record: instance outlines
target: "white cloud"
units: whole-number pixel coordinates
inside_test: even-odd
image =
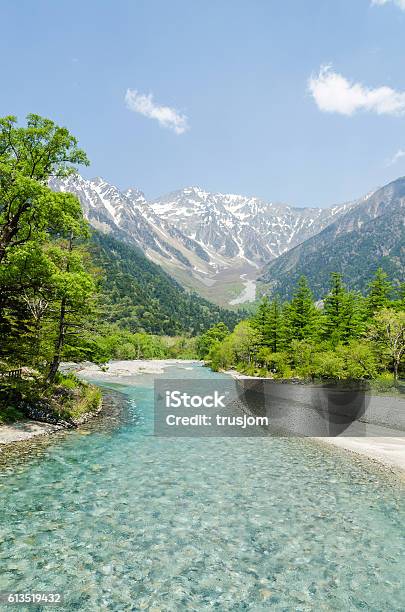
[[[392,158],[387,161],[387,166],[391,166],[396,164],[398,161],[404,157],[405,157],[405,150],[401,149],[399,149]]]
[[[311,76],[308,82],[309,90],[320,110],[324,112],[337,113],[350,116],[359,111],[375,112],[380,115],[405,115],[405,93],[396,91],[388,86],[369,88],[359,83],[353,83],[340,74],[334,72],[330,64],[321,67],[318,75]]]
[[[152,94],[145,95],[140,93],[136,90],[127,89],[125,97],[126,106],[130,110],[138,113],[146,117],[157,120],[161,126],[172,130],[177,134],[181,134],[189,129],[188,119],[185,115],[178,113],[174,108],[159,105],[154,102]]]
[[[392,2],[400,8],[400,9],[405,10],[405,0],[371,0],[371,4],[381,6],[389,3]]]

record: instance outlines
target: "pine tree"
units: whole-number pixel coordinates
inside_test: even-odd
[[[261,339],[260,345],[270,349],[274,353],[282,349],[285,338],[285,334],[283,312],[282,304],[277,296],[270,302],[268,296],[264,296],[261,301],[255,315],[251,321],[252,326],[260,333]]]
[[[394,301],[394,306],[399,310],[405,311],[405,282],[401,284],[398,293],[398,298],[395,303]]]
[[[306,277],[302,276],[299,280],[297,288],[290,303],[286,307],[285,312],[287,327],[287,336],[289,343],[293,340],[300,340],[312,338],[316,335],[317,329],[318,312],[314,304],[312,291],[310,289]]]
[[[285,323],[283,315],[283,308],[281,302],[277,296],[270,302],[270,318],[268,328],[268,337],[269,345],[273,353],[278,352],[284,348],[285,342]]]
[[[392,284],[388,279],[388,275],[384,272],[382,268],[379,268],[376,273],[373,280],[368,284],[369,290],[367,297],[367,315],[372,316],[389,305],[390,298],[393,289]]]
[[[270,302],[267,296],[263,296],[255,314],[251,320],[251,325],[256,331],[260,333],[261,339],[260,345],[262,346],[268,347],[270,344],[270,329],[271,309]]]
[[[364,330],[365,316],[364,299],[357,293],[347,291],[342,279],[342,275],[338,273],[332,273],[331,278],[331,286],[329,294],[324,298],[323,325],[323,332],[326,339],[331,341],[332,345],[336,345],[341,342],[346,343],[351,339],[359,337]]]

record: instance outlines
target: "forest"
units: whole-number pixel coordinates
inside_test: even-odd
[[[247,313],[227,310],[208,301],[195,293],[187,291],[160,267],[148,259],[140,250],[109,235],[93,231],[90,246],[93,261],[103,272],[100,278],[100,303],[104,320],[130,332],[144,332],[152,334],[174,336],[179,335],[196,336],[220,321],[233,328]]]
[[[405,284],[394,287],[383,269],[377,269],[374,277],[369,281],[367,295],[347,290],[340,274],[332,272],[329,290],[322,300],[315,302],[306,278],[301,276],[291,300],[282,302],[278,297],[263,297],[253,317],[238,323],[232,333],[224,324],[215,325],[197,340],[198,355],[207,361],[215,371],[233,368],[248,375],[282,378],[314,379],[318,378],[359,380],[364,379],[375,380],[382,388],[395,386],[404,369],[405,341]]]

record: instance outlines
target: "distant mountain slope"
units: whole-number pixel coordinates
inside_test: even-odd
[[[213,301],[222,304],[230,304],[239,294],[248,294],[244,288],[257,277],[261,266],[320,231],[353,207],[356,203],[345,204],[328,209],[314,208],[297,208],[265,201],[254,197],[207,192],[197,187],[185,188],[150,202],[145,197],[137,188],[122,191],[100,178],[89,180],[78,175],[62,180],[52,179],[51,187],[56,190],[73,192],[79,197],[86,217],[95,228],[139,247],[149,259],[160,265],[183,285],[196,290]]]
[[[400,178],[367,197],[355,207],[351,209],[322,231],[270,263],[259,280],[266,284],[271,293],[277,293],[283,297],[290,297],[294,286],[301,275],[306,275],[317,299],[327,290],[330,273],[336,271],[342,273],[349,287],[364,291],[371,276],[378,267],[382,267],[395,282],[403,282],[405,278],[405,178]]]
[[[227,311],[194,294],[188,292],[157,265],[146,258],[139,249],[119,241],[111,235],[105,235],[99,232],[93,232],[91,249],[95,264],[101,269],[103,300],[103,307],[106,321],[114,322],[132,331],[146,331],[151,333],[172,335],[181,334],[198,334],[218,322],[223,321],[231,328],[243,317],[237,313]]]

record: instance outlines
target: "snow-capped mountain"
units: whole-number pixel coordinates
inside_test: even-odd
[[[193,245],[193,241],[156,215],[140,190],[130,188],[124,193],[99,177],[91,180],[85,179],[79,175],[75,175],[63,180],[57,179],[52,179],[50,185],[54,190],[74,193],[81,202],[85,216],[94,228],[106,233],[112,232],[122,239],[134,244],[143,250],[149,258],[159,263],[174,264],[188,268],[193,266],[182,251],[195,249],[200,250],[199,244]],[[187,244],[187,249],[181,247],[183,242]]]
[[[265,201],[258,198],[231,194],[211,193],[197,187],[188,187],[152,201],[147,201],[143,193],[137,189],[132,188],[122,191],[100,178],[89,180],[77,175],[61,180],[52,179],[50,186],[55,190],[72,192],[80,198],[85,216],[96,229],[105,232],[112,232],[122,239],[138,246],[152,260],[161,265],[184,285],[197,289],[207,297],[220,303],[238,303],[238,294],[256,279],[262,266],[324,229],[357,203],[351,203],[329,209],[313,208],[297,208]]]
[[[260,265],[273,259],[323,229],[337,216],[347,210],[350,204],[329,209],[311,208],[293,208],[287,205],[271,203],[254,197],[246,197],[238,195],[207,192],[197,187],[190,187],[170,194],[151,202],[152,209],[160,218],[164,219],[198,242],[230,258],[239,258]]]

